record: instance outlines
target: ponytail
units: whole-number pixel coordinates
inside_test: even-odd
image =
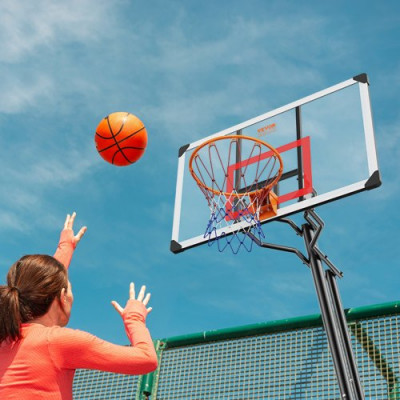
[[[51,304],[56,297],[60,296],[61,290],[68,287],[68,282],[67,273],[63,265],[53,257],[45,255],[29,255],[23,257],[18,261],[12,265],[7,275],[7,286],[0,286],[0,343],[7,339],[13,341],[21,339],[21,324],[42,316],[49,310]]]
[[[4,286],[0,286],[0,305],[1,309],[0,314],[0,343],[9,338],[13,341],[17,340],[21,338],[20,326],[21,322],[20,316],[19,297],[19,289],[15,287]]]

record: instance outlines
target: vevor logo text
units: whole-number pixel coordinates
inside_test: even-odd
[[[257,128],[257,132],[259,137],[264,136],[269,133],[271,133],[275,131],[276,129],[276,123],[272,123],[272,124],[267,125],[258,129]]]

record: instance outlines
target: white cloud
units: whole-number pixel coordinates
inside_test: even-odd
[[[50,78],[42,74],[38,74],[28,81],[25,76],[19,76],[8,74],[8,78],[3,81],[3,88],[2,90],[3,94],[0,98],[0,112],[5,113],[16,113],[22,110],[35,105],[35,103],[40,102],[42,98],[47,98],[49,93],[53,90],[53,83]]]
[[[21,150],[20,155],[20,164],[18,170],[11,162],[4,165],[3,169],[6,182],[15,187],[20,188],[35,187],[36,189],[45,188],[58,187],[82,179],[84,175],[92,172],[95,165],[98,165],[98,157],[93,150],[92,152],[85,146],[79,149],[71,146],[64,152],[60,152],[50,147],[42,148],[34,143],[30,143],[30,146]],[[11,156],[15,157],[17,152]]]
[[[60,189],[71,187],[95,171],[95,166],[99,164],[94,157],[85,155],[85,149],[77,150],[69,150],[67,158],[60,158],[60,154],[48,152],[42,149],[36,148],[32,145],[26,153],[24,158],[22,155],[18,169],[13,162],[2,164],[2,192],[8,194],[2,197],[0,204],[2,211],[0,215],[0,230],[6,231],[10,230],[27,231],[35,228],[35,224],[52,227],[58,226],[59,220],[52,214],[54,206],[51,202],[51,193],[60,191]],[[91,154],[88,150],[86,154]]]
[[[34,1],[22,0],[16,2],[12,0],[3,0],[0,6],[0,39],[2,43],[2,51],[0,55],[0,62],[15,63],[23,60],[44,48],[54,47],[67,42],[75,41],[79,42],[98,39],[100,28],[107,24],[107,8],[112,6],[112,2],[107,3],[90,0],[73,0],[66,2],[61,1],[41,0]]]
[[[15,212],[3,210],[0,213],[0,226],[1,230],[8,231],[14,231],[23,232],[29,229],[29,225],[18,215]]]
[[[339,56],[337,52],[332,53],[317,39],[325,28],[327,21],[320,17],[316,18],[310,17],[298,21],[294,15],[283,19],[270,20],[264,26],[250,19],[240,18],[233,21],[228,20],[221,23],[221,31],[216,38],[199,39],[195,40],[185,32],[187,28],[181,21],[185,19],[180,17],[162,34],[155,38],[155,53],[146,57],[148,65],[163,76],[163,83],[155,92],[156,101],[146,110],[155,120],[174,134],[171,139],[176,143],[188,142],[187,137],[197,139],[236,124],[308,94],[303,88],[312,87],[316,90],[324,88],[323,75],[319,72],[316,64],[332,62]],[[349,51],[351,44],[342,47],[341,51]],[[307,48],[308,54],[304,54],[304,42],[308,44]],[[229,120],[228,125],[220,126],[221,121]],[[307,62],[312,58],[316,63]]]
[[[54,103],[54,97],[65,97],[72,88],[85,93],[88,89],[93,90],[93,86],[84,81],[75,66],[77,61],[75,57],[71,57],[71,50],[81,47],[88,49],[91,44],[100,44],[105,34],[110,31],[114,24],[112,14],[108,12],[115,2],[98,2],[91,0],[74,0],[66,2],[58,1],[40,0],[33,2],[26,0],[15,2],[11,0],[5,0],[0,3],[0,40],[2,44],[2,50],[0,54],[0,72],[3,76],[2,95],[0,102],[0,113],[16,113],[39,107],[39,105]]]
[[[90,171],[93,166],[98,163],[92,158],[83,157],[82,154],[77,153],[71,156],[66,160],[61,160],[56,158],[56,157],[41,161],[34,164],[28,179],[31,184],[38,184],[46,186],[50,185],[53,186],[58,186],[67,184],[79,180]]]

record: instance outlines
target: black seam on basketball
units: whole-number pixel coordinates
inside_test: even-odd
[[[112,136],[113,137],[115,138],[120,134],[124,127],[126,121],[123,121],[120,128],[118,132],[114,134],[111,128],[111,126],[109,120],[109,116],[106,117],[109,129]],[[126,115],[126,117],[130,115],[134,115],[127,112]],[[144,128],[144,124],[142,128],[139,129],[143,129]],[[125,139],[126,138],[122,139],[125,140]],[[137,130],[136,132],[138,132]]]
[[[120,143],[124,141],[135,135],[144,129],[145,129],[145,128],[144,124],[141,128],[125,137],[118,142]]]
[[[116,156],[119,152],[121,152],[125,159],[131,164],[135,163],[138,160],[133,161],[129,160],[122,150],[119,150],[115,152],[112,158],[112,164],[114,164],[114,160]]]
[[[114,160],[119,151],[117,151],[113,154],[112,161],[111,159],[112,164],[114,164]]]
[[[145,147],[136,147],[132,146],[122,147],[118,146],[118,150],[121,151],[125,149],[130,149],[145,150]],[[109,149],[115,146],[116,145],[115,143],[101,150],[97,149],[99,153],[100,153]]]
[[[113,143],[113,144],[100,150],[100,149],[97,148],[98,152],[100,153],[109,149],[117,145],[115,144],[117,143]]]
[[[117,144],[117,145],[137,134],[139,132],[145,128],[144,125],[143,127],[131,134],[123,139],[121,139],[118,143],[115,139],[114,136],[111,138],[110,139],[114,138],[115,143],[101,150],[98,149],[99,152],[101,152],[109,149]],[[120,149],[121,149],[119,145],[118,147]]]
[[[106,118],[109,129],[112,136],[115,142],[115,144],[121,152],[126,161],[130,163],[130,160],[126,157],[124,153],[120,147],[118,142],[116,139],[110,124],[109,117],[108,115]],[[124,126],[125,122],[124,120],[117,134],[119,134],[122,130]],[[118,151],[116,151],[113,156],[112,160],[112,164],[114,164],[114,158]],[[103,148],[102,152],[104,150]]]
[[[118,136],[118,134],[120,134],[125,124],[125,119],[122,123],[117,133],[114,134],[114,132],[112,130],[109,119],[109,116],[106,117],[108,126],[111,134],[114,138]]]
[[[139,150],[143,150],[146,148],[142,147],[138,147],[130,146],[126,146],[128,147],[124,147],[120,150],[132,149]]]
[[[111,140],[115,138],[113,136],[109,137],[107,137],[100,135],[96,130],[96,133],[95,134],[102,139],[107,140]]]

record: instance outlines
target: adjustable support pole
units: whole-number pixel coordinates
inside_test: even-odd
[[[277,220],[290,225],[298,235],[303,237],[308,258],[296,248],[263,242],[251,233],[247,234],[261,247],[294,253],[300,258],[302,262],[310,268],[312,275],[320,307],[323,322],[338,382],[342,400],[361,400],[365,399],[353,353],[348,328],[337,285],[335,279],[344,275],[317,247],[317,241],[324,226],[323,222],[313,210],[309,210],[304,213],[304,217],[307,222],[300,228],[289,219]],[[323,264],[324,262],[328,269],[324,271]]]
[[[342,398],[346,400],[364,400],[364,397],[355,363],[346,322],[335,281],[334,273],[329,270],[325,272],[322,265],[321,259],[316,251],[311,245],[313,243],[314,231],[310,224],[303,224],[303,235],[310,262],[310,267],[312,274],[321,311],[322,318],[328,341]]]
[[[350,336],[344,312],[334,274],[330,270],[325,271],[325,275],[334,308],[338,319],[339,329],[342,334],[343,347],[344,353],[346,357],[349,369],[349,376],[352,383],[356,399],[364,399],[363,390],[361,386],[358,370],[355,361],[352,349]]]

